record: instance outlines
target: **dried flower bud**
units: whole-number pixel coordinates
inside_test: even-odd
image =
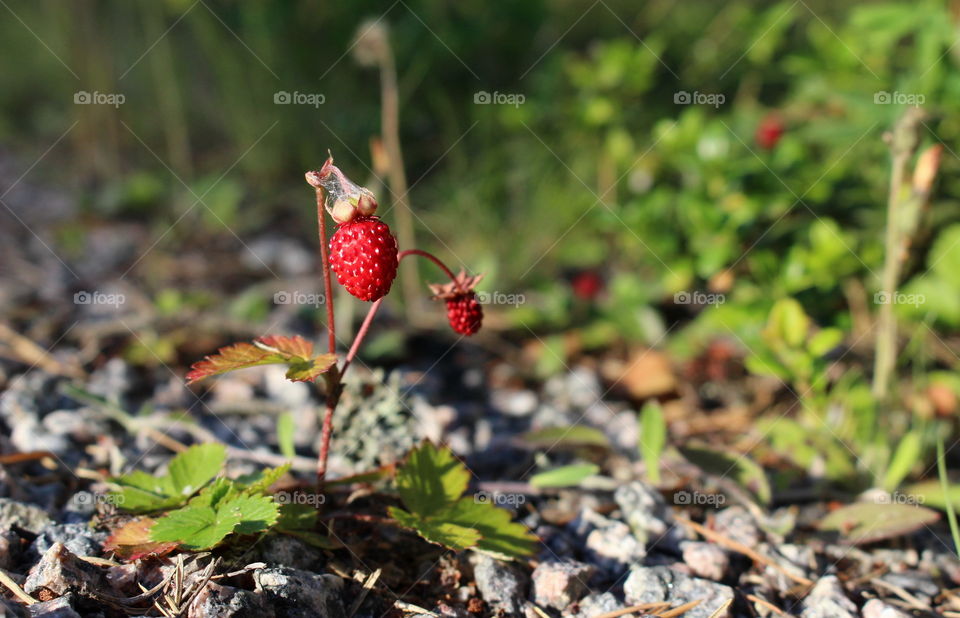
[[[368,216],[374,215],[378,207],[378,204],[372,193],[365,189],[364,189],[357,203],[357,208],[361,215]]]
[[[333,219],[338,223],[345,223],[354,219],[358,214],[357,209],[348,200],[342,199],[334,203],[330,213]]]
[[[369,216],[377,210],[377,201],[369,190],[356,184],[344,175],[342,171],[333,164],[333,159],[331,155],[319,171],[310,171],[305,174],[306,181],[312,186],[324,191],[324,207],[333,219],[339,223],[345,223],[351,221],[361,214]]]

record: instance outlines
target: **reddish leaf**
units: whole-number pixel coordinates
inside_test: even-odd
[[[161,543],[149,541],[150,528],[154,525],[154,520],[150,518],[142,518],[131,521],[115,530],[103,545],[104,552],[112,552],[118,556],[131,561],[150,556],[163,556],[174,550],[179,544],[168,542]]]
[[[335,355],[325,354],[313,357],[313,344],[300,336],[265,336],[252,343],[238,343],[219,349],[217,354],[208,357],[193,365],[186,377],[188,384],[213,376],[240,369],[269,364],[288,364],[287,378],[293,381],[312,381],[325,372],[337,361]]]

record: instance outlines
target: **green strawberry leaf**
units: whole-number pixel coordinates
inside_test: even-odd
[[[278,482],[291,469],[291,464],[286,463],[282,465],[274,468],[267,468],[252,474],[242,476],[236,480],[237,484],[243,487],[243,491],[247,494],[253,495],[258,494],[265,494],[271,486]]]
[[[396,479],[397,488],[404,503],[411,511],[423,517],[428,517],[456,500],[465,492],[471,475],[462,463],[454,457],[449,447],[436,447],[427,440],[419,447],[412,450],[405,463],[398,473]]]
[[[120,488],[110,493],[118,507],[131,512],[152,512],[166,510],[186,503],[190,497],[207,484],[218,474],[226,458],[226,449],[222,444],[208,443],[194,446],[174,457],[168,467],[168,474],[161,476],[156,476],[137,470],[113,479],[112,482]]]
[[[441,520],[478,531],[481,537],[476,549],[507,559],[529,556],[534,552],[538,539],[523,524],[512,521],[511,513],[486,501],[480,502],[470,496],[459,500],[436,518]]]
[[[194,494],[216,476],[220,471],[226,459],[226,449],[224,445],[216,443],[207,443],[194,446],[184,452],[177,455],[170,463],[168,469],[171,485],[177,494],[187,497]]]
[[[411,452],[405,463],[397,472],[396,483],[406,510],[390,506],[389,514],[400,526],[414,530],[426,540],[458,551],[473,548],[507,559],[527,556],[533,553],[537,539],[522,524],[513,522],[510,512],[473,497],[461,497],[467,488],[470,472],[452,453],[448,447],[437,447],[427,440]]]
[[[235,532],[239,534],[256,534],[266,531],[276,523],[279,517],[279,507],[270,496],[248,496],[239,497],[223,502],[218,509],[218,512],[229,511],[238,515],[240,520]]]
[[[459,551],[477,546],[481,539],[481,534],[477,529],[443,521],[429,520],[422,519],[416,515],[395,507],[389,507],[389,514],[402,526],[415,530],[427,541]]]
[[[157,520],[150,531],[150,540],[157,543],[172,542],[181,544],[184,548],[196,551],[210,549],[218,544],[237,527],[242,518],[242,513],[237,509],[222,509],[216,510],[207,506],[189,506],[172,512]]]

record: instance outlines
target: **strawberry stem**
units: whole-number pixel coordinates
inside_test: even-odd
[[[372,304],[352,343],[340,372],[340,377],[342,378],[353,359],[356,355],[363,340],[367,333],[375,315],[380,307],[385,297],[382,297]]]
[[[383,301],[383,297],[373,303],[366,316],[352,343],[343,365],[340,370],[340,377],[342,378],[350,364],[355,357],[361,344],[368,332],[371,324]],[[456,283],[457,279],[450,269],[438,258],[427,252],[416,249],[401,251],[398,255],[398,262],[402,260],[404,257],[417,255],[428,259],[441,268],[450,279]]]
[[[336,354],[336,336],[332,284],[328,251],[323,188],[316,187],[316,193],[321,265],[324,287],[328,337],[328,351],[332,354]],[[317,464],[317,493],[321,496],[324,492],[325,479],[334,412],[340,396],[341,385],[338,371],[330,371],[324,374],[326,385],[326,403],[322,426],[321,439]]]
[[[436,265],[455,283],[458,281],[456,277],[448,267],[438,258],[428,252],[416,249],[401,251],[398,256],[398,262],[408,255],[415,255],[426,258]]]

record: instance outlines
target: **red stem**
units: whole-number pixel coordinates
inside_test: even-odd
[[[318,223],[321,260],[327,318],[328,342],[328,352],[332,354],[336,353],[336,342],[332,284],[326,234],[326,225],[323,189],[316,189]]]
[[[358,351],[361,344],[368,332],[370,326],[383,301],[382,297],[372,304],[365,318],[352,343],[349,351],[340,372],[340,377],[342,378]],[[452,281],[456,282],[457,280],[455,276],[443,262],[428,252],[416,249],[402,251],[398,255],[398,263],[405,257],[414,255],[427,258],[439,267]]]
[[[326,226],[323,189],[317,188],[316,193],[322,277],[323,275],[328,335],[328,351],[332,354],[336,354],[336,338],[332,284],[326,234]],[[317,464],[317,494],[323,494],[329,449],[332,432],[333,414],[339,399],[341,386],[339,376],[335,376],[335,371],[324,373],[324,378],[326,382],[326,406],[322,426],[321,441]]]
[[[372,304],[361,326],[356,335],[342,367],[340,371],[340,377],[342,378],[350,364],[355,357],[363,340],[367,333],[375,315],[379,309],[383,301],[383,296]]]
[[[327,400],[322,427],[320,448],[317,466],[317,493],[323,494],[332,428],[333,415],[342,391],[342,378],[352,362],[368,332],[374,318],[383,302],[383,297],[372,304],[364,320],[356,334],[342,366],[324,374],[327,388]],[[323,205],[323,194],[321,189],[317,189],[318,219],[322,266],[326,298],[330,353],[335,353],[336,345],[332,299],[332,287],[328,254],[327,255],[325,213]],[[412,249],[399,253],[398,262],[407,256],[416,255],[428,259],[440,268],[456,284],[457,278],[444,263],[428,252]]]
[[[417,255],[428,259],[440,268],[452,281],[456,282],[456,277],[444,263],[430,253],[416,249],[409,250],[406,250],[400,253],[398,257],[398,262],[408,255]]]

